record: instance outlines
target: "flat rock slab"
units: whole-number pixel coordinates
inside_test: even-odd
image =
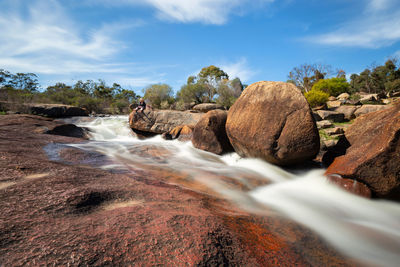
[[[335,122],[343,122],[344,120],[344,115],[345,114],[334,111],[323,110],[319,110],[315,112],[320,116],[322,120],[329,120]]]
[[[367,105],[363,105],[354,112],[355,117],[359,117],[359,116],[373,112],[380,111],[378,110],[383,110],[391,107],[391,105],[377,105],[365,104]]]
[[[318,128],[320,129],[324,129],[329,128],[333,126],[333,123],[331,121],[327,120],[323,120],[321,121],[317,121],[316,123]]]

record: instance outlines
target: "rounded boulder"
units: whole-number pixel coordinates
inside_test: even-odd
[[[229,111],[226,126],[226,131],[232,145],[237,153],[244,157],[254,157],[263,159],[271,163],[284,166],[287,165],[297,164],[312,159],[318,154],[320,143],[318,130],[309,105],[305,98],[299,89],[292,84],[281,82],[273,82],[261,81],[253,84],[246,88],[242,94]]]
[[[196,125],[193,130],[192,143],[194,147],[210,152],[217,154],[224,154],[222,153],[233,151],[232,147],[227,136],[225,127],[227,116],[227,112],[222,110],[213,110],[206,113],[202,118]]]

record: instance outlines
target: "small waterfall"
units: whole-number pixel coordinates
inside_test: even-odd
[[[272,209],[312,229],[341,252],[365,264],[376,266],[398,266],[400,259],[400,204],[381,200],[370,200],[350,194],[329,183],[323,176],[323,171],[310,171],[302,175],[295,175],[280,168],[257,159],[242,159],[236,153],[220,156],[195,149],[190,142],[184,143],[177,141],[165,141],[159,136],[145,140],[137,139],[128,126],[128,116],[116,116],[75,123],[79,126],[90,129],[92,140],[88,143],[71,145],[81,149],[98,152],[107,155],[115,164],[102,167],[107,168],[121,168],[134,172],[138,170],[152,171],[157,170],[178,173],[181,180],[170,181],[189,187],[215,193],[232,201],[243,208],[255,213],[262,214]]]

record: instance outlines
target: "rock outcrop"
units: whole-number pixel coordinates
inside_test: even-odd
[[[73,124],[64,124],[56,126],[52,129],[47,131],[46,133],[51,134],[65,136],[80,138],[87,138],[87,130],[84,129],[80,127],[78,127]]]
[[[199,122],[195,125],[193,132],[192,143],[194,147],[210,152],[217,154],[234,151],[232,147],[227,136],[225,127],[227,116],[227,112],[222,110],[213,110],[206,113]]]
[[[316,113],[320,116],[322,120],[330,120],[336,122],[343,122],[344,120],[344,114],[334,111],[322,110],[318,110]]]
[[[141,113],[136,114],[133,119],[130,123],[130,126],[133,130],[158,134],[166,133],[178,126],[185,125],[195,125],[201,118],[205,114],[201,113],[194,113],[187,111],[162,110],[158,110],[150,111],[146,109],[143,114]],[[135,113],[131,113],[132,115]]]
[[[355,117],[358,117],[362,115],[377,111],[386,109],[390,107],[390,105],[377,105],[365,104],[367,105],[363,105],[354,112]]]
[[[203,104],[198,104],[196,105],[192,108],[193,110],[201,112],[206,113],[209,111],[218,109],[219,110],[224,110],[224,107],[221,105],[213,103],[201,103]]]
[[[327,174],[338,174],[346,178],[351,178],[363,182],[370,187],[373,192],[380,197],[388,197],[400,187],[400,164],[398,164],[400,160],[400,103],[396,102],[391,108],[367,114],[356,119],[354,123],[346,129],[345,136],[351,146],[347,149],[346,154],[335,159],[327,170]]]
[[[56,104],[32,104],[34,105],[29,105],[29,109],[31,114],[49,117],[54,118],[70,117],[75,116],[88,116],[88,114],[86,110],[78,107],[68,105]]]
[[[299,163],[313,158],[318,154],[320,142],[317,127],[308,103],[298,88],[292,84],[280,82],[271,82],[262,81],[253,84],[246,88],[242,94],[229,111],[226,126],[227,134],[236,152],[241,156],[261,158],[271,163],[279,165],[287,165]]]
[[[354,119],[356,117],[355,114],[356,111],[360,106],[343,105],[339,107],[334,109],[335,112],[342,113],[344,115],[344,119],[349,121]]]

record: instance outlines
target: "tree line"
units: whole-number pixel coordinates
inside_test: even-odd
[[[397,59],[391,58],[386,61],[383,65],[374,65],[367,68],[359,74],[350,74],[350,81],[347,81],[345,70],[340,70],[333,71],[331,65],[315,64],[304,64],[294,68],[290,72],[288,76],[288,82],[292,83],[301,89],[311,106],[317,106],[325,103],[330,96],[337,96],[342,93],[348,93],[354,96],[358,93],[379,94],[389,95],[400,90],[400,69]]]
[[[35,73],[12,73],[0,68],[0,101],[16,102],[55,103],[73,105],[85,108],[90,112],[103,113],[103,112],[119,114],[128,112],[127,107],[142,97],[155,109],[169,109],[186,110],[197,104],[210,102],[219,104],[229,109],[247,86],[243,84],[239,78],[230,79],[227,73],[218,67],[212,65],[203,68],[197,75],[188,77],[186,82],[175,95],[169,84],[156,84],[150,85],[142,90],[143,96],[137,95],[134,91],[126,89],[114,82],[110,87],[102,80],[95,81],[91,80],[79,81],[72,85],[61,83],[49,86],[45,90],[41,90]],[[312,107],[325,103],[330,96],[337,96],[342,93],[354,94],[359,92],[391,94],[400,90],[400,69],[397,59],[389,59],[382,65],[377,65],[367,68],[359,74],[351,74],[348,82],[344,70],[333,71],[331,66],[320,64],[303,64],[294,68],[289,72],[287,82],[295,84],[304,94]]]

